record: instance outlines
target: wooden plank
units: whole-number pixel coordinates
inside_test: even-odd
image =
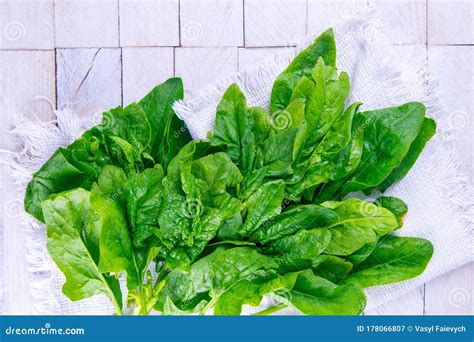
[[[10,0],[0,0],[0,49],[50,49],[54,48],[54,39],[53,0],[24,1]]]
[[[267,48],[239,48],[238,53],[239,71],[241,71],[252,66],[261,62],[269,56],[274,55],[280,54],[284,53],[289,50],[294,50],[293,47],[271,47]]]
[[[91,116],[121,104],[121,51],[117,48],[113,49],[105,48],[100,49],[57,49],[57,74],[58,108],[61,109],[66,107],[75,110],[80,116]]]
[[[474,2],[470,0],[430,0],[428,4],[428,43],[433,45],[450,44],[474,44]]]
[[[424,309],[424,286],[422,286],[409,292],[408,293],[385,304],[370,310],[366,310],[363,315],[423,315]]]
[[[243,46],[243,4],[242,0],[217,0],[213,1],[207,0],[181,0],[180,4],[181,46]]]
[[[174,59],[173,48],[157,48],[123,48],[123,101],[125,105],[133,101],[138,101],[150,91],[153,87],[169,78],[173,76],[174,70]]]
[[[155,0],[157,1],[143,0],[134,1],[128,0],[120,0],[120,42],[121,46],[179,46],[179,0]]]
[[[54,64],[54,51],[0,51],[0,80],[0,106],[2,109],[1,117],[6,120],[23,111],[30,106],[35,106],[35,109],[50,110],[50,105],[40,98],[46,98],[54,103],[55,99]]]
[[[337,21],[350,16],[359,11],[367,7],[367,0],[354,0],[336,1],[308,0],[308,32],[316,34],[322,32],[331,26],[331,24]]]
[[[221,80],[226,77],[231,75],[237,72],[237,63],[238,55],[237,48],[225,47],[221,48],[175,48],[175,72],[176,76],[182,77],[184,82],[184,87],[187,94],[193,93],[206,85],[212,84]]]
[[[30,314],[32,298],[29,286],[29,279],[28,264],[26,258],[24,233],[22,229],[18,229],[18,215],[22,209],[22,204],[21,200],[17,198],[17,190],[11,175],[11,171],[7,165],[0,164],[0,173],[2,177],[2,187],[0,211],[1,219],[0,228],[3,241],[0,253],[0,262],[3,258],[3,263],[0,270],[0,291],[3,287],[4,293],[0,295],[0,303],[4,303],[0,310],[1,315],[13,314],[11,315],[19,314],[23,315]],[[2,136],[2,148],[8,144],[5,126],[3,124],[0,132]]]
[[[470,263],[461,268],[448,273],[426,284],[425,303],[425,315],[474,315],[474,263]]]
[[[118,0],[104,0],[100,1],[84,0],[55,0],[55,23],[56,47],[62,48],[85,47],[119,47],[118,15]]]
[[[51,107],[45,99],[55,103],[55,88],[54,77],[55,71],[54,51],[0,51],[0,95],[1,121],[0,132],[1,144],[0,148],[14,150],[15,142],[6,134],[10,123],[20,113],[34,113],[41,118],[51,118]],[[3,269],[4,283],[5,287],[4,300],[6,307],[2,309],[4,314],[30,314],[32,298],[30,294],[28,266],[26,258],[24,232],[18,225],[18,214],[23,210],[22,200],[17,198],[18,192],[11,176],[11,172],[6,165],[0,165],[0,170],[2,174],[2,189],[0,210],[1,224],[4,245],[0,247],[2,249],[4,265],[0,265]]]
[[[461,167],[466,175],[470,177],[471,182],[474,182],[474,143],[472,138],[472,134],[474,127],[474,46],[429,46],[428,49],[430,66],[432,67],[435,74],[439,79],[440,90],[444,95],[443,99],[449,116],[449,123],[451,128],[455,129],[455,139],[460,152],[463,157],[460,161]]]
[[[384,0],[380,1],[374,0],[369,0],[369,4],[374,6],[380,13],[386,25],[385,30],[389,42],[393,44],[420,44],[424,45],[426,42],[426,0]]]
[[[439,80],[440,90],[444,95],[443,99],[449,118],[449,125],[454,131],[454,135],[461,157],[461,167],[465,174],[470,177],[472,183],[474,179],[474,144],[472,138],[472,132],[474,128],[474,119],[473,115],[474,105],[474,46],[428,46],[429,63]],[[425,311],[426,315],[447,314],[457,314],[462,315],[473,314],[473,290],[474,278],[473,265],[472,263],[425,284]]]
[[[280,46],[295,45],[300,37],[306,33],[306,0],[244,0],[245,47]]]

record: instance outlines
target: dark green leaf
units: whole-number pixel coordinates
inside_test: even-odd
[[[375,204],[382,207],[383,207],[391,211],[397,218],[399,222],[399,226],[402,227],[404,218],[408,211],[408,207],[407,206],[401,199],[394,197],[383,196],[376,199]]]
[[[251,107],[247,109],[253,118],[254,123],[254,127],[255,143],[259,144],[266,140],[272,127],[271,122],[270,115],[266,109],[259,107]]]
[[[264,184],[247,200],[246,205],[248,213],[240,232],[241,236],[249,236],[261,226],[265,222],[273,218],[281,212],[281,204],[283,199],[285,183],[281,180],[276,180]]]
[[[25,210],[42,222],[44,219],[41,207],[41,202],[51,194],[58,193],[67,190],[85,186],[89,180],[86,174],[71,164],[66,157],[69,152],[63,149],[58,149],[48,161],[43,165],[39,171],[34,174],[32,179],[27,187],[24,202]]]
[[[410,148],[399,166],[395,168],[389,176],[380,184],[376,187],[381,191],[384,191],[393,184],[401,180],[408,172],[412,167],[421,153],[424,148],[426,144],[434,135],[436,131],[436,123],[433,119],[429,118],[425,118],[419,134],[410,146]]]
[[[272,241],[276,240],[290,234],[292,234],[302,229],[310,229],[320,227],[325,227],[338,220],[339,216],[332,210],[316,205],[299,205],[291,208],[270,220],[260,227],[250,238],[251,241],[258,242],[262,244],[267,244]]]
[[[346,261],[347,260],[355,266],[356,266],[363,262],[373,251],[376,247],[378,242],[378,238],[377,240],[367,243],[359,249],[353,253],[345,257]]]
[[[151,127],[151,154],[157,163],[162,164],[166,170],[170,162],[183,146],[187,144],[191,139],[191,137],[184,123],[177,117],[172,108],[173,102],[183,99],[184,90],[182,82],[180,78],[170,78],[165,82],[157,86],[138,103],[146,115]]]
[[[249,198],[263,183],[268,169],[267,167],[263,167],[256,170],[255,170],[251,173],[245,177],[242,186],[242,190],[241,199],[245,200]]]
[[[379,285],[388,284],[405,280],[410,279],[419,275],[424,271],[433,253],[433,245],[427,240],[421,238],[390,236],[386,236],[380,240],[377,246],[367,259],[358,266],[351,275],[347,278],[347,282],[355,283],[364,288]]]
[[[241,214],[238,210],[234,215],[234,216],[224,221],[224,222],[217,232],[217,239],[221,241],[232,240],[238,240],[240,237],[239,231],[240,231],[242,224],[242,218]]]
[[[363,127],[364,133],[364,148],[360,164],[354,173],[343,186],[341,190],[340,196],[344,196],[350,192],[367,189],[378,185],[400,164],[407,153],[412,143],[419,133],[424,120],[425,108],[421,103],[411,102],[398,107],[394,107],[368,112],[360,113],[366,120],[358,127]]]
[[[267,246],[260,250],[265,254],[275,256],[280,263],[279,271],[282,273],[300,271],[311,267],[313,260],[317,258],[324,250],[328,245],[331,239],[331,232],[327,230],[316,229],[308,230],[303,229],[293,235],[289,235],[272,242]]]
[[[154,168],[146,169],[142,173],[129,175],[125,190],[125,194],[127,205],[127,210],[128,218],[133,239],[133,243],[134,247],[143,247],[145,240],[149,238],[159,229],[158,218],[161,207],[161,188],[162,180],[164,176],[164,171],[158,163]]]
[[[343,72],[338,76],[336,67],[325,64],[323,59],[319,58],[314,69],[312,70],[311,75],[315,83],[312,94],[308,100],[305,115],[308,131],[311,132],[306,141],[305,150],[311,151],[312,147],[327,133],[337,118],[344,110],[344,103],[349,93],[349,79],[347,73]]]
[[[255,249],[247,247],[237,247],[225,251],[219,254],[215,259],[212,265],[212,296],[217,298],[234,285],[239,282],[245,280],[267,279],[267,277],[274,275],[279,265],[277,261],[270,257],[258,253]]]
[[[242,176],[239,170],[226,154],[221,152],[203,157],[195,161],[191,165],[190,173],[198,180],[197,188],[198,187],[201,194],[201,198],[204,204],[215,206],[221,201],[221,196],[224,195],[229,187],[236,187],[242,180]]]
[[[251,172],[255,156],[255,139],[253,131],[254,123],[253,116],[247,109],[245,97],[236,84],[232,84],[223,95],[222,99],[217,108],[216,117],[216,121],[211,141],[212,146],[219,146],[224,145],[229,156],[241,169],[244,174]]]
[[[291,127],[273,135],[263,142],[258,152],[257,150],[256,164],[255,168],[261,168],[265,167],[268,168],[266,172],[268,177],[280,177],[292,173],[293,151],[294,153],[295,142],[298,132],[297,128]]]
[[[119,137],[128,142],[134,147],[145,147],[150,145],[151,139],[151,128],[144,110],[137,103],[133,103],[124,108],[117,107],[103,114],[103,118],[104,134],[106,135]]]
[[[316,276],[309,270],[299,273],[295,283],[289,294],[284,296],[296,309],[305,314],[310,315],[358,315],[362,313],[364,309],[366,301],[365,296],[362,290],[354,284],[336,285],[326,279]]]

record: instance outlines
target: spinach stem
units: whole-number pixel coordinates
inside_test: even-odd
[[[148,301],[146,300],[143,287],[143,283],[140,282],[139,288],[139,292],[140,310],[140,315],[148,315],[147,305]]]
[[[201,315],[205,315],[207,310],[208,310],[212,307],[213,307],[216,301],[216,298],[212,298],[209,302],[200,312]]]
[[[120,307],[116,301],[117,300],[112,300],[114,306],[116,310],[116,314],[120,316],[123,316],[123,312],[121,307]]]
[[[258,312],[257,312],[251,315],[253,316],[262,316],[271,314],[288,307],[288,305],[281,303],[276,305],[275,305]]]

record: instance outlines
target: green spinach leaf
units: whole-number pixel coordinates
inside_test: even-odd
[[[94,223],[95,218],[91,215],[90,196],[88,191],[79,188],[51,196],[42,203],[44,216],[47,227],[47,245],[50,255],[67,278],[62,290],[67,297],[74,301],[90,297],[99,294],[104,294],[110,299],[118,313],[122,313],[122,297],[120,287],[117,279],[109,274],[104,274],[99,267],[99,239],[101,232]]]
[[[433,253],[433,245],[427,240],[419,238],[393,236],[389,235],[381,239],[373,251],[354,271],[345,281],[357,284],[364,288],[379,285],[388,284],[405,280],[410,279],[422,273],[426,267]]]
[[[318,59],[322,57],[326,64],[331,66],[335,66],[336,56],[336,51],[333,30],[329,29],[323,33],[309,46],[304,50],[298,54],[285,70],[278,76],[273,85],[270,102],[271,113],[275,113],[286,108],[290,101],[294,89],[303,76],[311,77],[311,73]]]
[[[285,183],[281,180],[266,182],[253,194],[250,197],[246,202],[246,206],[248,213],[239,233],[243,236],[249,236],[267,221],[278,215],[281,211],[281,204],[283,199]]]
[[[323,278],[314,275],[309,269],[299,274],[294,285],[288,294],[282,293],[284,299],[301,312],[308,315],[358,315],[362,313],[365,307],[366,299],[362,290],[357,286],[353,284],[337,285]]]
[[[250,236],[250,240],[256,242],[263,244],[267,244],[270,242],[294,233],[302,229],[309,229],[327,226],[337,221],[339,217],[335,212],[327,208],[315,205],[297,205],[287,210],[279,215],[268,221]]]
[[[399,223],[395,215],[390,211],[384,208],[353,198],[340,202],[324,202],[321,206],[331,209],[339,216],[339,220],[326,227],[331,230],[332,239],[324,253],[343,256],[353,253],[366,244],[377,240],[378,237],[385,235],[398,228]]]

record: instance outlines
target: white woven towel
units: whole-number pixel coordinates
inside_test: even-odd
[[[404,180],[390,189],[387,194],[402,198],[410,206],[404,227],[396,234],[423,237],[433,242],[435,249],[433,258],[427,269],[421,276],[407,282],[367,289],[368,302],[367,308],[373,308],[405,293],[438,276],[473,260],[472,249],[472,232],[474,213],[474,193],[467,179],[459,172],[457,152],[451,137],[452,127],[438,97],[437,88],[428,70],[424,51],[414,52],[408,56],[399,55],[386,45],[382,30],[382,23],[370,9],[334,25],[337,47],[338,69],[349,73],[351,81],[351,92],[348,102],[360,101],[364,103],[363,109],[374,109],[414,101],[422,101],[427,107],[429,115],[435,118],[438,124],[437,135],[429,143],[415,166]],[[27,257],[31,271],[31,284],[35,313],[48,314],[109,314],[114,311],[107,299],[99,296],[73,303],[60,292],[65,278],[51,260],[46,250],[45,227],[23,212],[21,219],[26,235]],[[249,105],[267,106],[273,81],[295,56],[293,50],[288,53],[270,58],[261,64],[212,86],[208,87],[185,101],[175,104],[175,109],[179,116],[185,120],[194,138],[203,137],[213,128],[216,106],[225,90],[233,82],[237,82],[245,94]],[[24,148],[16,155],[8,155],[14,177],[19,189],[19,199],[23,198],[26,185],[35,171],[45,162],[58,147],[65,146],[81,134],[93,122],[81,122],[70,110],[55,111],[57,119],[48,123],[21,118],[12,132]],[[315,33],[300,43],[299,50],[308,45],[319,33]],[[245,313],[256,312],[258,308],[246,308]],[[280,314],[294,314],[293,310],[287,309]],[[267,297],[261,305],[267,305],[272,300]]]

